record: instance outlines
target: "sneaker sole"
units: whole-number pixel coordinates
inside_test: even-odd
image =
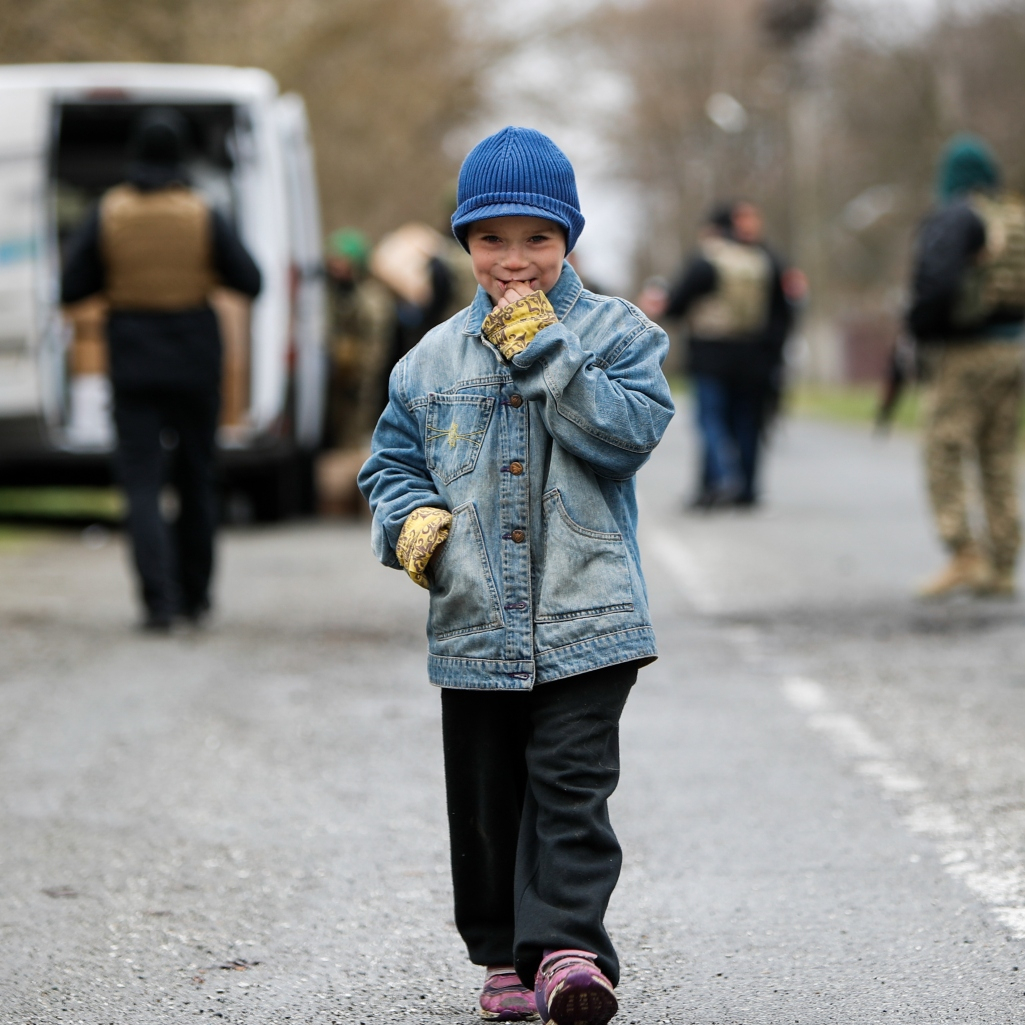
[[[575,975],[571,975],[561,983],[548,1002],[548,1020],[556,1025],[606,1025],[618,1011],[618,1002],[612,990],[605,984],[588,971]]]
[[[539,1015],[536,1011],[532,1013],[511,1012],[507,1011],[497,1012],[488,1011],[480,1009],[480,1017],[485,1020],[503,1022],[530,1021],[539,1019]]]

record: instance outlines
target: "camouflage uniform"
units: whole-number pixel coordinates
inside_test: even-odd
[[[940,163],[936,189],[941,204],[924,219],[917,236],[908,325],[927,357],[927,367],[933,371],[925,445],[929,492],[940,536],[953,555],[948,565],[919,589],[921,598],[936,598],[966,589],[980,595],[1011,596],[1015,593],[1015,562],[1021,539],[1016,486],[1017,433],[1023,388],[1023,328],[1025,324],[1025,201],[1013,194],[999,191],[1000,172],[993,153],[981,139],[962,134],[949,141]],[[966,461],[976,465],[988,528],[986,541],[973,539],[966,508],[964,475]]]
[[[329,443],[338,448],[358,447],[368,440],[384,404],[389,357],[393,342],[395,318],[395,303],[390,291],[373,277],[366,277],[346,286],[334,283],[330,291],[331,313],[331,370],[329,402]]]
[[[978,341],[947,345],[928,354],[932,383],[928,398],[925,455],[929,493],[940,536],[952,553],[963,551],[972,544],[966,501],[965,464],[970,460],[977,462],[989,536],[989,553],[994,569],[1005,572],[1014,566],[1020,543],[1020,522],[1016,483],[1017,436],[1023,388],[1023,359],[1021,347],[1013,342]]]

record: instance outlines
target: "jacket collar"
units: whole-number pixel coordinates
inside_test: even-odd
[[[564,261],[562,271],[558,280],[547,296],[559,320],[562,321],[575,304],[583,289],[580,278],[568,262]],[[491,313],[494,304],[482,286],[478,286],[476,295],[468,310],[463,329],[464,334],[479,336],[484,319]]]

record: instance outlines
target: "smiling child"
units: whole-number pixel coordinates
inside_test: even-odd
[[[483,1018],[604,1025],[617,1011],[618,958],[602,921],[623,860],[606,808],[619,776],[618,723],[639,668],[657,657],[636,538],[635,474],[659,442],[674,410],[661,365],[669,345],[665,334],[629,302],[587,292],[566,260],[583,227],[572,165],[548,136],[512,126],[480,142],[463,163],[452,232],[470,253],[479,289],[472,306],[431,331],[397,364],[360,484],[373,509],[373,549],[383,564],[402,569],[429,591],[429,679],[440,688],[456,922],[473,963],[486,967],[480,1005]]]

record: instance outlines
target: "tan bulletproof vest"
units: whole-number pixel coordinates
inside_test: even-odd
[[[200,196],[189,188],[179,186],[143,192],[131,185],[120,185],[107,192],[101,203],[100,236],[107,281],[106,294],[112,309],[145,310],[165,312],[198,308],[205,305],[216,281],[212,260],[212,231],[210,210]]]
[[[1025,203],[1018,196],[1006,195],[993,197],[977,194],[970,197],[969,204],[985,224],[986,245],[962,282],[954,314],[955,323],[965,326],[985,321],[998,310],[1016,311],[1025,309]]]
[[[769,305],[769,288],[772,266],[769,255],[760,247],[743,244],[724,238],[712,238],[704,241],[700,247],[701,254],[716,270],[717,284],[714,292],[698,300],[692,308],[688,321],[691,335],[704,339],[728,341],[733,338],[743,339],[763,329],[768,319]]]

